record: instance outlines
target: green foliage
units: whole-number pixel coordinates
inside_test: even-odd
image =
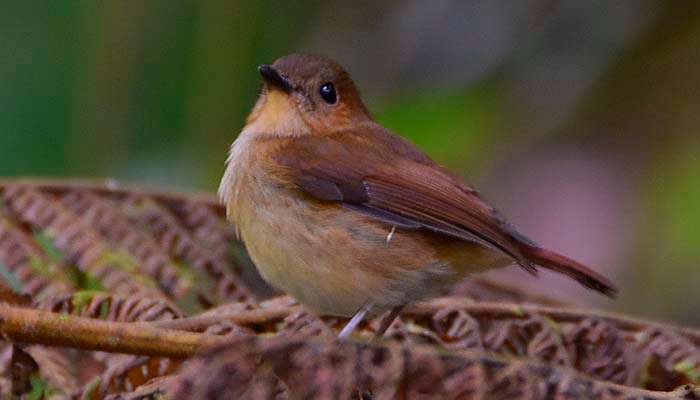
[[[97,278],[88,272],[82,271],[76,267],[69,267],[68,273],[70,280],[79,290],[90,291],[100,291],[104,290],[103,286]]]
[[[674,371],[681,373],[687,377],[690,381],[696,384],[700,383],[700,365],[697,363],[690,360],[685,360],[678,363],[674,366]]]
[[[469,90],[446,92],[431,91],[427,92],[419,91],[411,95],[406,95],[388,103],[376,116],[379,122],[407,138],[436,159],[455,167],[463,168],[483,159],[489,152],[483,151],[498,138],[492,134],[497,126],[498,100],[492,87],[487,85]]]
[[[0,262],[0,277],[14,292],[18,293],[22,293],[23,289],[23,285],[22,284],[17,277],[15,277],[12,273],[7,267],[7,266]]]
[[[661,214],[667,217],[664,234],[668,235],[669,241],[674,244],[674,251],[687,257],[687,261],[700,259],[700,236],[697,231],[700,226],[700,155],[700,148],[696,147],[690,149],[673,163],[662,166],[663,179],[664,184],[661,191],[658,203],[661,209]]]
[[[660,159],[646,189],[647,207],[643,209],[640,223],[642,227],[641,235],[645,241],[638,256],[645,268],[638,269],[643,281],[643,303],[647,312],[671,314],[680,318],[686,315],[696,318],[697,312],[695,305],[699,299],[694,270],[700,257],[700,235],[697,230],[700,224],[700,160],[698,156],[700,148],[692,146],[682,152],[676,151]],[[665,292],[664,288],[674,288]]]
[[[26,400],[39,400],[50,399],[52,395],[57,391],[50,387],[49,383],[36,374],[30,378],[31,387],[31,391],[27,395]]]
[[[77,291],[72,295],[71,302],[76,314],[80,314],[87,305],[89,305],[92,300],[96,294],[103,293],[96,290],[80,290],[82,291]],[[105,307],[108,304],[104,303]]]
[[[57,263],[61,262],[63,257],[61,253],[54,244],[54,239],[50,232],[44,231],[34,231],[34,237],[36,241],[41,247],[48,259],[52,262]],[[41,269],[45,269],[41,266],[36,266]]]

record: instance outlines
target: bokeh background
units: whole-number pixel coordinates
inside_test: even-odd
[[[228,146],[243,124],[261,86],[255,66],[294,51],[314,52],[335,58],[351,72],[378,121],[409,138],[442,163],[458,171],[532,238],[606,272],[623,288],[616,302],[595,297],[562,279],[545,274],[537,281],[516,270],[495,272],[493,276],[551,296],[656,318],[691,323],[700,323],[700,1],[505,1],[282,1],[107,0],[99,1],[2,2],[0,25],[0,177],[25,176],[103,178],[181,190],[216,191]]]

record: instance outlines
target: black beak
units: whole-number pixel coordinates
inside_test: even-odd
[[[282,75],[275,69],[269,65],[263,64],[258,67],[259,72],[267,84],[275,87],[280,89],[285,92],[288,93],[293,89],[287,78]]]

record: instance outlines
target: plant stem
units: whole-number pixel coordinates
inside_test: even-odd
[[[167,320],[155,321],[148,324],[162,328],[192,331],[202,331],[218,322],[226,321],[245,326],[277,322],[296,312],[300,311],[302,307],[296,306],[282,306],[270,308],[241,311],[226,312],[214,315],[203,315]]]
[[[32,309],[0,304],[0,335],[17,342],[55,346],[64,346],[90,350],[179,358],[189,357],[204,348],[225,342],[224,337],[161,328],[145,323],[111,322]]]

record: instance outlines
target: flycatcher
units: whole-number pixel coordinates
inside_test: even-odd
[[[334,61],[317,56],[293,54],[257,68],[264,81],[262,92],[237,139],[233,143],[218,193],[226,207],[228,216],[264,279],[292,296],[314,314],[353,317],[339,335],[346,338],[366,315],[377,315],[391,309],[378,332],[381,336],[403,305],[436,295],[469,274],[516,263],[533,274],[539,266],[567,275],[586,287],[612,297],[617,291],[609,280],[578,262],[541,247],[518,232],[474,190],[411,144],[374,121],[347,72]]]

